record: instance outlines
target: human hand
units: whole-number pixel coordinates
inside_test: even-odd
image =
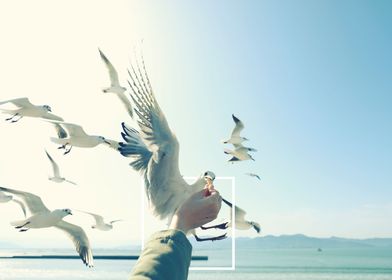
[[[169,228],[183,231],[186,234],[190,230],[201,226],[216,219],[221,207],[221,202],[222,200],[220,195],[214,188],[211,192],[207,197],[204,189],[191,195],[177,210],[171,221]]]

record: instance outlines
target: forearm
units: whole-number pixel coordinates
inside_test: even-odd
[[[192,248],[190,243],[183,232],[176,230],[166,230],[155,233],[151,236],[133,269],[130,280],[160,280],[162,279],[183,280],[187,279],[189,266],[190,265]]]

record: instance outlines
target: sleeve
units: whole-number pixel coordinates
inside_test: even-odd
[[[166,279],[177,280],[186,280],[188,276],[188,272],[191,259],[192,246],[182,231],[174,230],[164,230],[156,233],[151,236],[132,271],[129,280],[162,280]]]

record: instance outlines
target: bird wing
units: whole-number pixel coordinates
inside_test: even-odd
[[[260,180],[261,180],[260,176],[254,173],[246,173],[244,174],[248,175],[252,177],[255,177]]]
[[[50,212],[50,210],[45,206],[40,197],[31,193],[21,191],[8,188],[0,187],[0,191],[8,192],[16,195],[20,197],[24,202],[29,210],[33,215],[40,212]]]
[[[65,179],[65,181],[71,184],[76,185],[77,185],[75,182]]]
[[[63,139],[63,138],[67,138],[68,135],[66,131],[60,124],[55,122],[51,122],[55,127],[58,137],[58,138]]]
[[[116,223],[114,222],[124,221],[120,219],[117,220],[115,220],[108,222],[111,224]]]
[[[240,221],[245,220],[246,211],[245,211],[239,207],[237,206],[235,206],[235,220],[238,221],[236,220]]]
[[[64,119],[59,116],[56,115],[48,112],[46,113],[42,116],[42,118],[51,120],[60,121],[64,121]]]
[[[61,177],[60,174],[58,165],[53,159],[47,151],[45,149],[45,152],[50,161],[51,162],[53,171],[54,177],[60,178]]]
[[[35,107],[35,105],[34,105],[29,101],[27,97],[25,97],[21,98],[13,99],[1,102],[0,101],[0,105],[8,103],[11,103],[19,107],[23,107],[26,108],[30,107]]]
[[[140,135],[147,148],[152,154],[153,159],[157,164],[169,149],[175,152],[178,152],[174,150],[178,147],[178,143],[175,137],[169,127],[166,119],[155,97],[147,74],[144,66],[144,62],[143,60],[144,75],[141,70],[138,62],[137,67],[139,74],[137,74],[133,65],[131,64],[132,73],[128,68],[129,79],[128,82],[132,90],[133,94],[130,95],[136,106],[135,111],[138,116],[138,124],[140,128]]]
[[[252,220],[251,224],[258,234],[259,232],[260,234],[261,229],[260,224],[256,222],[253,222]]]
[[[235,126],[233,130],[231,135],[232,137],[236,136],[238,137],[240,136],[240,132],[244,129],[244,125],[241,120],[240,121],[237,117],[236,118],[234,114],[232,114],[232,117],[235,123]]]
[[[87,136],[87,134],[80,125],[75,124],[71,123],[67,123],[63,122],[60,124],[63,125],[69,133],[70,136],[79,136],[77,137],[83,136]]]
[[[74,244],[75,248],[83,262],[86,266],[91,267],[93,266],[93,256],[88,238],[86,234],[82,228],[78,226],[64,221],[60,221],[55,227],[60,229],[66,232],[71,239]]]
[[[23,203],[20,201],[16,199],[12,199],[12,201],[16,203],[21,207],[24,214],[25,218],[27,217],[26,209]]]
[[[124,93],[118,93],[117,95],[120,99],[123,104],[131,117],[132,119],[133,117],[133,108],[129,100]]]
[[[246,214],[246,212],[244,210],[237,206],[235,206],[235,220],[243,220]],[[223,198],[222,197],[222,201],[231,208],[233,207],[232,203],[227,200]],[[230,216],[232,215],[232,211],[230,211]]]
[[[118,74],[116,70],[112,64],[109,60],[100,49],[98,49],[100,54],[101,59],[102,59],[106,66],[109,72],[110,79],[111,83],[111,86],[120,86],[119,81]]]
[[[104,220],[103,217],[97,214],[96,214],[89,212],[78,210],[79,211],[90,215],[94,217],[92,218],[94,218],[97,225],[99,224],[103,225],[104,224]]]
[[[126,142],[120,142],[118,149],[123,156],[133,158],[130,164],[134,169],[138,171],[145,172],[147,168],[148,163],[152,156],[152,152],[148,150],[146,145],[141,137],[139,132],[133,128],[129,127],[124,122],[122,123],[123,131],[121,134],[123,138]]]

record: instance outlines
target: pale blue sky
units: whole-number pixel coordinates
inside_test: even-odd
[[[98,55],[97,47],[101,48],[118,69],[122,80],[126,79],[126,68],[134,46],[143,50],[150,76],[157,98],[181,144],[180,160],[181,172],[187,176],[196,176],[209,169],[219,176],[235,176],[237,204],[247,210],[249,219],[260,222],[264,235],[303,233],[315,236],[371,237],[392,235],[391,157],[391,60],[392,20],[389,16],[392,6],[389,1],[85,1],[56,1],[38,0],[32,3],[26,0],[0,4],[0,30],[3,37],[0,48],[2,87],[0,100],[28,96],[34,104],[50,104],[55,112],[69,121],[83,125],[88,132],[120,140],[120,123],[129,119],[116,100],[100,92],[108,82],[107,75]],[[73,207],[100,213],[110,218],[128,219],[109,235],[88,230],[92,243],[140,241],[140,180],[138,175],[127,166],[127,161],[101,146],[93,150],[76,149],[67,157],[63,157],[47,139],[54,133],[40,122],[23,120],[15,125],[0,123],[2,139],[0,170],[0,184],[38,193],[51,203],[50,207]],[[254,156],[257,161],[228,164],[220,141],[229,135],[233,126],[231,113],[236,114],[246,125],[243,135],[251,140],[246,144],[259,150]],[[53,185],[45,179],[50,171],[43,153],[43,147],[49,148],[70,179],[80,182],[80,188],[71,192],[64,186]],[[2,239],[25,241],[25,237],[16,234],[4,220],[0,225]],[[261,174],[262,182],[245,176],[245,171]],[[45,231],[28,234],[46,243]],[[255,236],[253,232],[240,231],[238,235]],[[11,206],[0,204],[0,208],[11,212]],[[74,216],[72,222],[90,222]],[[25,136],[35,135],[26,146]],[[28,175],[19,176],[22,171]],[[74,199],[75,192],[80,199]]]

